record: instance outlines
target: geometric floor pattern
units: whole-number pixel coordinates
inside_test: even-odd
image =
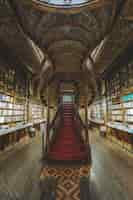
[[[49,177],[47,176],[55,177],[57,181],[56,194],[57,200],[80,200],[80,179],[82,176],[86,176],[88,177],[90,173],[90,166],[84,165],[86,166],[78,167],[46,167],[42,170],[41,177]]]

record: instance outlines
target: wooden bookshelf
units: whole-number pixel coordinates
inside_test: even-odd
[[[30,117],[32,122],[34,122],[40,120],[44,118],[44,105],[41,104],[41,102],[30,102],[30,106],[29,104],[30,110]]]
[[[9,68],[1,68],[0,71],[0,129],[9,127],[15,126],[19,123],[25,123],[26,121],[26,106],[25,108],[26,100],[26,82],[23,80],[21,80],[22,81],[23,95],[19,93],[19,88],[21,91],[20,87],[20,79],[19,81],[20,76],[17,75],[20,73],[13,68],[11,67]],[[21,76],[23,77],[23,75],[21,72]],[[16,97],[19,96],[19,99]]]
[[[125,65],[120,67],[116,67],[115,71],[112,72],[106,81],[106,90],[107,110],[107,114],[108,124],[107,122],[109,137],[113,140],[118,143],[123,147],[128,150],[132,151],[133,147],[132,139],[133,135],[133,84],[133,61],[131,61],[131,62]]]
[[[0,62],[0,150],[3,150],[9,146],[12,145],[17,142],[26,137],[29,137],[30,133],[30,127],[40,127],[40,124],[45,122],[46,118],[45,108],[42,104],[41,101],[35,100],[33,104],[33,98],[37,98],[32,96],[30,89],[30,85],[32,88],[31,80],[31,76],[28,71],[22,70],[24,69],[20,66],[15,67],[11,66],[7,66],[3,61],[2,65]],[[44,118],[45,115],[45,120]]]

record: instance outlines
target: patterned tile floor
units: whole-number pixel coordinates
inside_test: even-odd
[[[83,176],[89,177],[90,173],[90,166],[85,166],[81,167],[72,167],[74,168],[66,167],[53,167],[55,168],[49,167],[45,167],[42,172],[41,175],[41,176],[42,181],[44,177],[55,177],[57,181],[56,194],[57,200],[79,200],[80,198],[80,178]]]

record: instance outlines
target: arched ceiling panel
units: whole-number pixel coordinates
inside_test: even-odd
[[[58,69],[56,68],[62,67],[61,69],[63,68],[67,68],[67,71],[74,68],[76,72],[76,68],[78,70],[81,66],[81,62],[83,58],[85,53],[86,53],[87,49],[82,43],[78,41],[68,40],[62,40],[64,41],[59,41],[54,43],[49,47],[48,52],[53,61],[57,71]],[[67,67],[66,67],[66,63],[67,63]],[[58,63],[57,61],[58,59]]]
[[[59,57],[62,56],[62,57],[69,56],[76,59],[82,60],[84,57],[84,55],[83,55],[78,52],[73,51],[69,52],[71,51],[67,52],[62,52],[58,51],[57,53],[52,55],[51,53],[51,57],[53,61],[54,60]]]
[[[86,52],[87,48],[86,47],[82,45],[82,43],[78,41],[68,40],[61,40],[63,41],[58,41],[54,43],[49,47],[48,52],[52,52],[55,51],[53,52],[63,51],[63,52],[65,51],[70,52],[68,51],[75,50],[73,51],[77,50],[82,53],[82,52]]]
[[[96,46],[96,43],[100,42],[100,41],[104,36],[106,32],[108,24],[110,24],[111,17],[112,13],[112,6],[113,4],[106,5],[102,8],[98,9],[95,11],[90,11],[89,9],[77,14],[65,15],[66,14],[56,13],[42,12],[34,9],[34,8],[22,5],[21,3],[18,4],[16,0],[16,3],[17,7],[19,14],[20,12],[21,20],[25,29],[34,40],[40,45],[41,45],[44,37],[45,37],[44,33],[45,33],[51,29],[54,28],[64,25],[69,25],[73,27],[79,27],[84,30],[88,31],[89,35],[89,41],[93,41],[94,47]],[[77,36],[78,32],[76,32]]]
[[[78,71],[80,68],[81,70],[82,63],[82,59],[84,59],[80,57],[82,56],[78,57],[73,52],[71,53],[64,53],[59,55],[59,54],[55,56],[54,55],[53,62],[55,67],[55,71],[58,71],[60,69],[60,65],[63,69],[64,68],[66,67],[66,63],[69,63],[69,65],[67,65],[67,72],[69,67],[69,70],[71,71],[70,69],[73,68]],[[64,61],[65,59],[65,63]],[[59,64],[60,63],[62,64]],[[77,64],[74,64],[75,63]]]
[[[70,73],[76,73],[76,72],[80,73],[82,63],[88,53],[91,53],[92,51],[100,42],[105,36],[108,32],[110,24],[111,26],[114,4],[114,0],[111,0],[111,4],[101,4],[104,6],[99,7],[99,9],[90,10],[89,7],[81,12],[71,14],[61,13],[56,12],[52,13],[49,11],[41,11],[28,5],[23,5],[21,1],[16,0],[12,0],[15,4],[15,11],[24,33],[28,35],[44,52],[48,54],[49,59],[51,59],[55,67],[55,72],[67,72],[68,77]],[[16,41],[16,49],[21,52],[21,48]],[[26,46],[22,49],[25,50],[22,54],[26,54]],[[85,72],[83,72],[84,76],[88,82]],[[18,42],[20,39],[18,36]],[[23,43],[23,40],[20,41]]]
[[[41,40],[41,45],[47,49],[51,43],[55,42],[56,41],[68,39],[69,40],[74,40],[79,41],[83,43],[83,45],[87,46],[91,46],[91,49],[94,46],[93,39],[95,36],[95,34],[91,34],[93,33],[87,31],[87,30],[80,27],[72,26],[68,25],[65,25],[61,26],[53,27],[46,32],[43,32],[43,37],[39,38],[40,42]]]

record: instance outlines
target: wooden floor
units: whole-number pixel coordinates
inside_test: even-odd
[[[17,145],[16,149],[12,150],[10,152],[3,154],[5,155],[0,156],[0,200],[36,200],[40,199],[39,179],[41,167],[41,147],[40,138],[38,137],[33,139],[32,139],[30,143],[29,144]]]
[[[93,161],[93,166],[91,176],[91,192],[92,198],[90,199],[97,200],[133,200],[133,156],[122,150],[118,145],[110,143],[109,141],[105,139],[95,135],[92,131],[91,136],[92,155]]]
[[[97,136],[91,131],[91,141],[92,151],[93,165],[91,173],[90,196],[90,200],[133,200],[133,156],[127,153],[122,150],[117,145],[113,144],[108,141]],[[39,180],[41,168],[41,142],[40,137],[35,137],[29,145],[21,145],[14,150],[3,154],[5,155],[0,155],[0,200],[39,200],[41,193],[39,185]]]

